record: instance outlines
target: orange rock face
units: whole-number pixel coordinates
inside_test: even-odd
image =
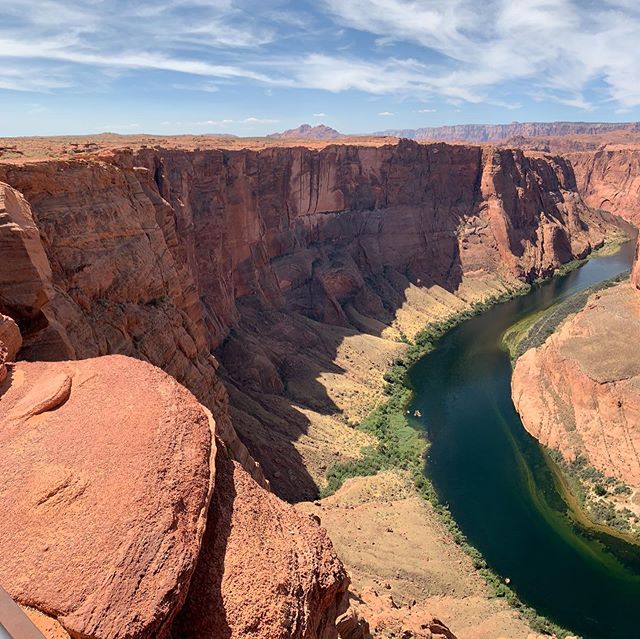
[[[527,430],[542,443],[558,450],[569,460],[580,454],[586,455],[590,464],[608,476],[616,477],[631,485],[640,486],[640,345],[640,294],[627,282],[593,295],[583,310],[568,319],[541,347],[527,351],[517,362],[512,379],[512,386],[514,403]]]
[[[640,289],[640,235],[636,246],[636,251],[634,263],[632,268],[631,277],[631,281],[634,286],[638,289]]]
[[[6,349],[6,359],[9,361],[15,361],[18,352],[22,344],[22,338],[18,326],[10,317],[0,314],[0,340]]]
[[[346,607],[347,575],[326,534],[314,521],[260,488],[238,464],[219,453],[216,465],[216,488],[211,506],[202,550],[187,601],[174,626],[174,636],[182,638],[216,638],[222,636],[239,639],[249,636],[267,639],[329,639],[338,637],[334,620]]]
[[[4,551],[0,569],[0,581],[16,602],[32,606],[56,618],[73,637],[164,637],[185,598],[200,548],[213,481],[211,419],[190,393],[167,375],[145,363],[120,356],[111,356],[92,360],[54,363],[20,363],[13,366],[0,391],[0,436],[4,468],[0,494],[5,513],[0,524],[0,546]]]
[[[619,215],[636,226],[640,226],[640,150],[637,146],[611,145],[594,152],[571,153],[567,154],[574,168],[578,188],[586,203],[593,207],[608,210]]]
[[[230,637],[331,639],[336,637],[335,618],[341,611],[348,578],[324,531],[314,522],[260,487],[238,463],[230,460],[225,445],[218,441],[216,453],[212,415],[185,389],[164,373],[146,363],[120,356],[110,356],[80,361],[52,363],[17,363],[0,388],[0,440],[5,471],[0,494],[6,513],[0,525],[0,545],[5,556],[0,565],[0,581],[16,601],[54,617],[72,637],[118,638],[194,637],[216,639],[224,629]]]

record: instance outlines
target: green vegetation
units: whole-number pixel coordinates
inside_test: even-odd
[[[503,346],[509,352],[512,362],[516,360],[528,350],[542,345],[546,340],[569,315],[576,313],[583,309],[588,299],[593,293],[603,290],[623,281],[628,278],[628,271],[618,276],[595,286],[575,294],[567,299],[557,303],[545,310],[539,311],[524,318],[512,326],[503,334],[502,341]]]
[[[581,510],[593,523],[609,527],[633,538],[640,541],[640,518],[630,510],[622,505],[624,499],[629,497],[633,491],[629,486],[614,478],[605,476],[602,472],[589,465],[587,459],[582,455],[578,455],[571,461],[566,460],[558,451],[551,449],[546,449],[547,455],[558,468],[566,482],[571,495],[575,498]]]
[[[483,312],[493,305],[527,293],[531,287],[524,285],[518,289],[507,291],[475,304],[469,309],[453,315],[448,319],[428,326],[417,334],[414,340],[409,345],[403,357],[397,359],[384,376],[386,384],[384,391],[388,399],[374,410],[356,427],[376,437],[377,445],[363,448],[361,459],[336,464],[327,471],[327,486],[321,492],[322,497],[332,494],[349,478],[360,476],[370,476],[387,469],[400,469],[408,471],[413,480],[418,493],[433,505],[435,511],[455,542],[471,557],[474,566],[486,581],[493,596],[504,598],[516,609],[535,631],[566,638],[570,633],[539,614],[533,609],[522,603],[514,591],[490,568],[480,552],[471,545],[446,506],[440,502],[431,481],[424,475],[424,460],[429,444],[424,432],[412,426],[407,417],[406,408],[410,401],[412,392],[407,383],[407,374],[410,367],[434,348],[437,342],[445,333],[465,320]]]

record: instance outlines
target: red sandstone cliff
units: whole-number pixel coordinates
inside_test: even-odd
[[[317,151],[302,148],[255,151],[185,151],[150,149],[72,161],[0,166],[0,177],[25,197],[7,191],[4,217],[30,216],[42,239],[16,234],[11,222],[0,229],[29,275],[31,297],[26,302],[11,295],[12,272],[5,273],[0,309],[20,321],[25,340],[22,356],[28,359],[84,358],[113,353],[132,355],[161,367],[186,386],[213,411],[222,434],[236,456],[260,481],[261,477],[231,424],[230,414],[244,443],[262,464],[279,493],[293,499],[312,496],[316,488],[290,444],[306,427],[300,410],[291,410],[291,402],[325,412],[333,407],[313,380],[333,366],[337,343],[355,329],[376,333],[392,321],[409,285],[435,286],[456,294],[468,280],[488,278],[508,283],[548,274],[561,263],[583,256],[603,239],[602,223],[581,202],[570,165],[560,158],[528,155],[515,151],[407,143],[377,148],[336,146]],[[220,374],[233,396],[231,408]],[[324,326],[335,327],[328,337]]]
[[[619,215],[636,226],[640,226],[640,149],[633,146],[615,145],[617,146],[606,146],[594,152],[567,153],[566,155],[574,168],[578,189],[586,203],[593,207],[607,210]]]
[[[632,268],[631,277],[631,281],[634,286],[638,289],[640,289],[640,234],[637,241],[636,249],[635,258]]]
[[[147,469],[161,484],[135,484],[115,523],[150,529],[129,537],[109,528],[110,539],[81,537],[94,523],[94,510],[75,522],[77,577],[61,590],[38,578],[47,544],[29,543],[6,569],[13,595],[61,619],[75,636],[162,636],[172,621],[175,636],[207,636],[223,626],[231,638],[259,628],[259,637],[309,637],[330,637],[347,579],[323,532],[262,489],[218,449],[212,505],[203,507],[203,459],[177,468],[181,453],[174,436],[204,437],[201,407],[184,400],[196,418],[181,420],[172,435],[149,441],[155,423],[172,425],[167,397],[184,394],[173,382],[148,381],[159,373],[145,364],[126,366],[111,384],[106,359],[61,363],[119,352],[159,366],[192,391],[215,415],[216,433],[226,441],[234,458],[264,486],[264,478],[245,446],[260,460],[278,493],[294,500],[315,494],[315,486],[290,443],[303,434],[305,410],[335,410],[315,380],[334,370],[338,344],[365,329],[374,336],[392,321],[411,287],[436,287],[456,300],[470,280],[511,284],[543,275],[603,241],[604,223],[581,203],[570,165],[561,159],[512,151],[404,143],[395,146],[249,151],[127,151],[80,160],[1,166],[0,229],[0,249],[12,258],[0,263],[0,310],[19,322],[24,340],[21,358],[57,362],[18,365],[5,382],[4,433],[15,433],[15,456],[66,459],[36,486],[52,519],[95,495],[100,509],[107,510],[114,492],[97,490],[107,462],[92,446],[106,438],[125,486],[127,468]],[[129,420],[101,423],[112,411],[149,402],[145,435],[128,446]],[[154,572],[154,557],[138,544],[146,534],[169,541],[184,533],[190,541],[167,550],[167,574]],[[102,547],[141,550],[122,572],[98,554]],[[31,511],[29,497],[9,483],[17,516],[6,524],[7,545],[17,521]],[[168,505],[138,522],[135,503],[149,503],[159,485]],[[256,566],[266,554],[277,559],[262,575],[266,590],[254,591]],[[15,425],[42,427],[43,438],[25,443]],[[139,595],[143,615],[132,617],[139,604],[107,606],[116,594],[118,603]],[[78,426],[90,433],[79,448],[71,443]],[[130,590],[134,573],[145,581],[145,593]],[[200,489],[183,496],[181,492],[196,476]],[[83,581],[84,559],[99,566]],[[43,401],[21,401],[33,390],[46,395]],[[93,423],[85,408],[94,403],[101,417]],[[203,442],[184,453],[205,454]],[[30,384],[17,384],[32,373],[41,376]],[[108,392],[117,399],[116,409],[104,401]],[[63,452],[54,446],[56,440],[71,442]],[[174,483],[166,469],[184,474]],[[30,464],[13,464],[28,475]],[[37,521],[29,529],[44,535]]]
[[[638,340],[640,333],[640,293],[627,282],[591,296],[585,308],[565,321],[561,326],[542,346],[529,350],[517,361],[512,378],[512,386],[514,403],[527,430],[542,443],[558,450],[569,460],[579,454],[586,456],[590,464],[605,474],[635,486],[640,486],[640,346]],[[638,287],[636,262],[636,283]]]

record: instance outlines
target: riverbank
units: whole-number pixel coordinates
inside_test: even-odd
[[[616,475],[609,465],[605,466],[609,473],[595,467],[590,461],[583,443],[583,436],[577,430],[575,410],[572,414],[563,411],[563,426],[569,432],[570,444],[562,445],[560,450],[546,445],[546,459],[556,481],[556,487],[562,493],[569,508],[568,516],[581,527],[594,533],[615,536],[631,544],[640,544],[640,508],[635,489]],[[620,287],[628,277],[628,272],[587,289],[544,310],[523,319],[507,330],[502,337],[502,343],[509,352],[514,365],[529,349],[541,349],[548,339],[558,331],[565,321],[579,313],[590,313],[603,304],[617,312],[624,307],[613,288]],[[626,356],[633,358],[633,338],[630,334],[626,343],[630,350],[623,345],[615,352],[615,367],[621,367]],[[601,332],[600,339],[607,351],[617,348],[606,339],[606,316],[598,317],[595,330]],[[586,375],[590,366],[585,355],[576,350],[577,361]],[[611,449],[616,441],[612,439],[608,443],[609,454],[616,454]],[[566,344],[564,350],[568,358],[573,350]],[[564,377],[564,386],[571,386],[571,377]],[[579,331],[580,339],[586,339],[584,328]],[[619,338],[625,333],[617,330],[615,337]],[[547,379],[543,386],[550,389],[550,383]],[[557,346],[549,346],[553,351],[557,350]],[[536,385],[530,392],[538,392]],[[605,301],[611,296],[611,304]],[[620,404],[621,409],[623,400],[617,400]],[[613,428],[613,420],[608,425]]]
[[[412,397],[412,389],[407,382],[407,375],[410,368],[433,350],[444,335],[463,322],[481,314],[496,305],[526,294],[531,290],[531,285],[521,284],[453,314],[449,318],[431,324],[418,332],[408,345],[404,354],[396,359],[385,375],[384,393],[388,398],[355,427],[373,437],[377,444],[365,447],[361,458],[333,465],[327,472],[327,484],[321,494],[326,499],[337,492],[351,478],[367,477],[390,471],[402,471],[410,480],[416,495],[429,504],[440,525],[453,542],[470,560],[469,566],[481,577],[486,585],[488,598],[499,599],[508,604],[531,630],[566,638],[570,633],[524,604],[504,579],[491,569],[482,555],[468,540],[457,524],[447,506],[440,501],[432,483],[424,474],[424,462],[429,450],[429,443],[425,431],[411,423],[412,413],[407,409]]]
[[[508,585],[505,571],[500,575],[489,569],[484,558],[468,541],[454,520],[448,506],[440,503],[432,483],[423,476],[424,459],[428,458],[430,443],[425,439],[423,427],[416,429],[412,423],[419,421],[424,425],[425,421],[407,413],[406,406],[411,399],[411,389],[406,386],[407,373],[414,363],[420,360],[435,347],[437,342],[455,327],[500,302],[522,295],[539,287],[542,300],[549,296],[545,291],[557,289],[555,281],[544,284],[537,283],[532,287],[522,285],[493,297],[478,305],[453,314],[445,320],[431,325],[416,334],[407,347],[404,354],[396,359],[385,375],[387,400],[358,424],[358,430],[368,433],[379,444],[369,446],[364,452],[363,457],[350,463],[333,465],[328,472],[328,482],[324,495],[332,493],[349,477],[374,474],[393,468],[403,468],[411,477],[417,492],[423,500],[432,504],[439,520],[447,529],[447,533],[455,544],[466,552],[471,559],[473,568],[487,583],[487,596],[509,603],[529,625],[539,631],[549,633],[554,632],[559,636],[566,636],[568,632],[554,624],[531,608],[524,605]],[[595,268],[598,273],[607,262],[605,258],[594,262],[594,267],[589,266],[589,273]],[[582,264],[575,263],[560,272],[565,275]],[[573,281],[575,272],[559,280]],[[427,411],[426,420],[434,418]],[[536,292],[536,299],[541,297]],[[582,275],[577,280],[584,279]]]

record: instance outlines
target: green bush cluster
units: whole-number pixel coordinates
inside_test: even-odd
[[[629,495],[633,492],[629,486],[614,478],[606,476],[600,471],[589,464],[587,458],[580,453],[573,459],[568,462],[557,450],[547,449],[548,455],[560,470],[569,483],[571,492],[578,500],[582,508],[593,522],[606,525],[624,533],[630,533],[638,537],[638,531],[634,526],[638,521],[637,516],[627,508],[616,509],[614,505],[604,499],[595,499],[591,493],[590,488],[597,497],[602,498],[608,495]]]

